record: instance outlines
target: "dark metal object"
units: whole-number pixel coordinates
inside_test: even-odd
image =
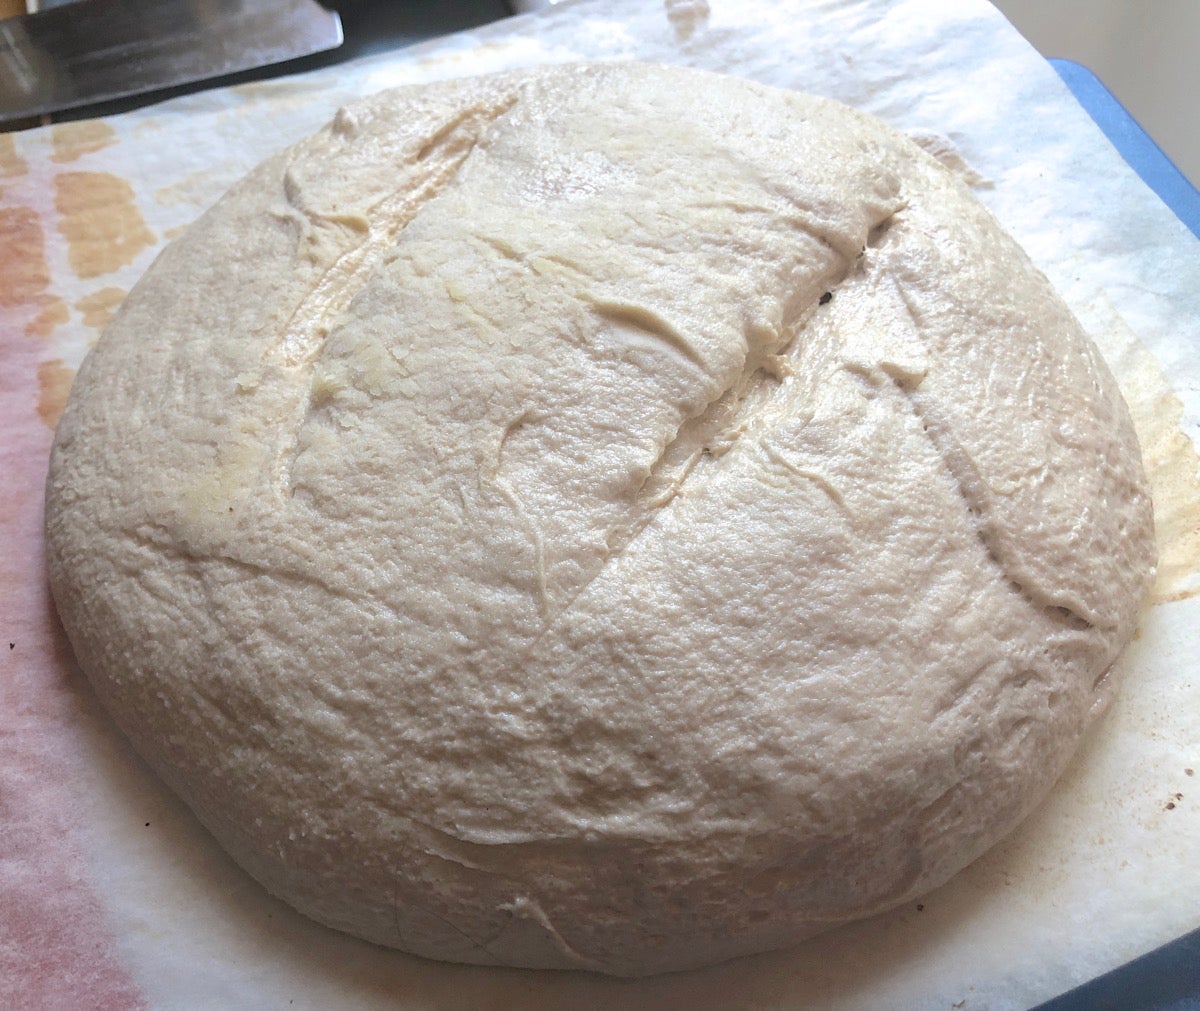
[[[1200,928],[1038,1007],[1033,1011],[1197,1011],[1200,1007]]]
[[[313,0],[85,0],[23,16],[0,20],[0,123],[222,76],[336,48],[343,40],[340,18]]]

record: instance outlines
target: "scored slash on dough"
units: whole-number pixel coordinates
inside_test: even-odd
[[[352,232],[365,228],[367,235],[337,256],[308,295],[300,302],[285,328],[282,342],[268,354],[292,366],[308,362],[317,352],[332,323],[343,312],[393,246],[399,233],[429,200],[450,185],[459,169],[474,149],[484,129],[505,114],[517,101],[515,95],[489,109],[468,111],[449,120],[417,154],[415,178],[404,179],[405,186],[367,208],[365,215],[339,219],[306,208],[304,198],[290,171],[284,174],[284,191],[288,206],[299,213],[309,228],[346,227]]]

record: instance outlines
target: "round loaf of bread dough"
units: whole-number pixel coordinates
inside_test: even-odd
[[[1012,828],[1049,788],[1107,697],[1112,663],[1132,633],[1154,560],[1150,505],[1129,415],[1099,355],[1044,278],[956,178],[889,127],[836,103],[679,68],[613,64],[546,69],[390,91],[341,111],[325,130],[264,163],[161,254],[84,364],[58,431],[48,486],[47,536],[52,591],[80,662],[122,730],[246,871],[305,914],[374,942],[441,959],[639,976],[777,947],[909,899],[947,879]]]

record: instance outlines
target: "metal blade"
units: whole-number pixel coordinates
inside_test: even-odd
[[[276,63],[338,47],[343,40],[340,18],[313,0],[82,0],[74,3],[0,21],[0,123],[207,79]]]

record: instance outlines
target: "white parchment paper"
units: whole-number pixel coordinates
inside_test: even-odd
[[[548,62],[637,58],[702,67],[841,99],[961,157],[978,178],[977,193],[1033,256],[1094,334],[1132,403],[1153,477],[1166,565],[1139,637],[1123,661],[1125,689],[1049,800],[1014,836],[922,902],[821,937],[799,948],[647,981],[442,965],[379,949],[313,924],[274,900],[230,862],[187,812],[133,756],[50,633],[39,634],[36,614],[24,626],[63,698],[22,730],[47,736],[62,758],[71,815],[64,830],[83,861],[83,887],[96,897],[112,958],[132,981],[130,1002],[156,1007],[545,1008],[1023,1008],[1050,997],[1200,924],[1200,624],[1195,437],[1200,430],[1200,244],[1129,170],[1045,62],[985,0],[584,0],[553,11],[314,74],[194,95],[116,118],[68,157],[52,128],[16,135],[0,208],[27,209],[42,225],[47,282],[38,302],[3,305],[4,338],[68,377],[98,333],[88,299],[125,292],[162,247],[258,160],[324,124],[340,104],[387,86]],[[84,267],[64,234],[60,176],[69,170],[126,179],[150,237],[128,263],[97,272]],[[4,949],[10,965],[31,964],[38,954],[21,937]],[[28,599],[45,595],[32,562],[16,574]],[[14,690],[47,691],[49,682],[20,676],[10,657]],[[0,831],[0,858],[20,862],[30,855]],[[22,787],[0,748],[0,788]],[[62,307],[48,333],[31,322],[50,305]],[[14,538],[38,536],[14,525]]]

